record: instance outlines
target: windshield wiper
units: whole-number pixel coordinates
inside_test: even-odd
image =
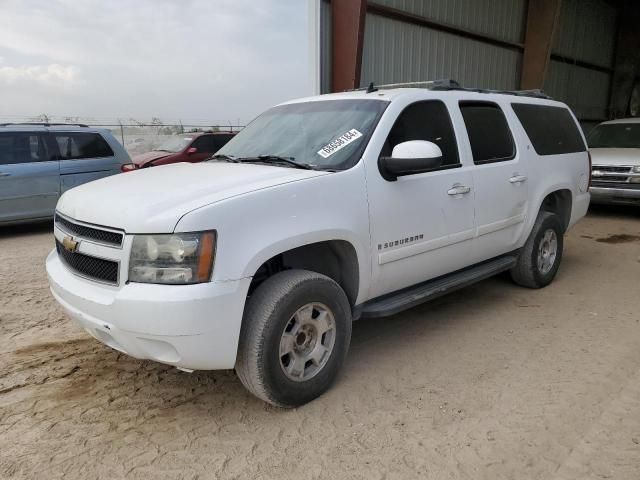
[[[236,163],[239,163],[239,160],[235,158],[235,157],[231,155],[221,154],[215,154],[207,158],[207,161],[224,161]]]
[[[279,163],[288,165],[292,167],[297,168],[311,170],[316,170],[317,168],[312,165],[295,161],[294,157],[286,157],[275,155],[259,155],[254,157],[240,157],[235,159],[236,161],[249,163],[253,162],[260,163]]]

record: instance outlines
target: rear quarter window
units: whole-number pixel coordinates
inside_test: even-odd
[[[574,119],[569,110],[563,107],[529,104],[512,103],[512,107],[538,155],[552,155],[582,152],[586,151],[586,146]]]

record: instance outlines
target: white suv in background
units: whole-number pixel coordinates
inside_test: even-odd
[[[510,271],[515,283],[535,289],[548,285],[557,273],[563,252],[563,235],[588,209],[589,162],[585,142],[577,123],[567,106],[534,92],[470,91],[444,83],[432,83],[426,88],[379,88],[295,100],[267,110],[236,136],[211,161],[199,164],[177,164],[102,180],[70,190],[59,200],[54,230],[56,246],[46,260],[52,294],[78,324],[98,340],[129,355],[173,365],[184,370],[235,368],[243,384],[258,397],[277,406],[292,407],[312,400],[330,387],[346,357],[354,319],[390,315],[503,271]]]
[[[588,138],[588,142],[593,164],[592,171],[592,185],[590,190],[593,203],[612,204],[628,204],[640,206],[640,118],[630,118],[604,122],[600,124],[591,131]]]

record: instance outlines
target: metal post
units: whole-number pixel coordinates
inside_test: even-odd
[[[117,122],[119,122],[121,134],[122,145],[124,146],[125,144],[124,137],[124,133],[123,126],[120,120]]]
[[[557,26],[562,0],[530,0],[527,17],[527,23],[520,88],[524,90],[533,89],[543,89],[550,60],[554,34]]]
[[[333,38],[332,55],[332,91],[336,92],[359,87],[361,68],[366,8],[366,0],[332,0],[332,34]]]

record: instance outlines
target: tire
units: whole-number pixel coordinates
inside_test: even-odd
[[[351,308],[345,292],[335,281],[318,273],[302,270],[288,270],[274,275],[263,282],[247,300],[240,336],[236,372],[244,386],[252,393],[266,402],[279,407],[290,408],[302,405],[318,397],[331,386],[344,362],[349,346],[352,327]]]
[[[543,288],[552,282],[559,268],[561,261],[563,249],[563,226],[558,216],[552,212],[541,211],[538,215],[530,235],[519,256],[516,266],[510,271],[512,280],[517,284],[529,288]],[[555,254],[552,259],[550,255],[543,258],[542,265],[539,261],[539,255],[542,248],[542,257],[545,257],[544,253],[553,250],[550,246],[553,242],[548,240],[555,240]],[[545,241],[550,248],[545,249]]]

